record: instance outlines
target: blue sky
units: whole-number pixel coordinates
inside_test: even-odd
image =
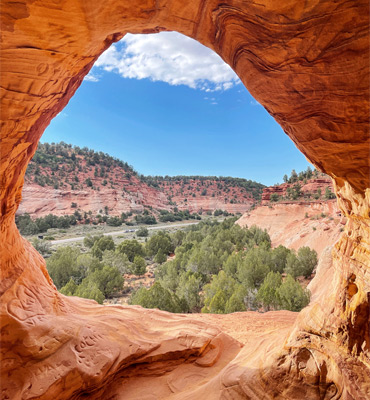
[[[42,137],[42,142],[64,142],[105,152],[131,164],[138,172],[147,175],[208,175],[241,177],[254,180],[269,185],[282,181],[283,175],[294,169],[298,171],[305,169],[310,165],[275,121],[250,95],[234,73],[215,53],[196,42],[177,33],[162,33],[155,35],[128,35],[120,42],[114,45],[102,55],[67,106],[51,123]]]

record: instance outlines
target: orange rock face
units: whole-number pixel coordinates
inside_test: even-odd
[[[1,96],[0,231],[1,281],[1,395],[2,399],[245,399],[368,399],[370,395],[369,323],[370,303],[369,74],[369,1],[259,1],[217,0],[184,2],[177,0],[89,1],[67,0],[23,0],[12,2],[5,0],[1,6]],[[47,273],[43,259],[18,233],[14,223],[14,215],[19,204],[26,167],[46,126],[65,106],[102,51],[128,33],[151,33],[163,30],[175,30],[192,37],[216,51],[237,73],[253,95],[281,125],[297,146],[315,165],[333,178],[339,206],[348,219],[345,229],[333,252],[332,274],[326,278],[319,296],[293,320],[286,319],[277,331],[270,328],[280,316],[264,319],[266,329],[241,349],[239,342],[210,325],[194,318],[135,308],[103,307],[82,299],[64,297],[57,292]]]
[[[276,247],[280,245],[297,250],[304,245],[316,250],[319,256],[327,246],[331,246],[338,241],[346,223],[346,218],[341,215],[336,200],[305,202],[304,201],[275,203],[258,207],[242,216],[237,222],[241,227],[256,225],[267,230],[271,238],[272,246]]]

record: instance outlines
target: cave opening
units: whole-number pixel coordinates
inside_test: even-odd
[[[369,87],[368,2],[319,2],[307,4],[291,1],[288,8],[268,1],[236,4],[227,2],[197,2],[185,5],[176,1],[168,3],[141,1],[129,6],[109,0],[103,4],[92,2],[82,4],[74,0],[50,4],[27,0],[23,3],[5,3],[4,36],[2,43],[2,74],[1,213],[1,335],[4,360],[1,364],[1,389],[4,397],[13,398],[67,399],[81,397],[83,393],[92,392],[91,398],[110,398],[115,395],[127,398],[219,398],[230,396],[240,399],[268,397],[275,398],[283,392],[292,399],[322,397],[318,388],[320,369],[324,365],[325,381],[338,397],[365,398],[369,385],[369,356],[366,348],[351,353],[347,338],[352,327],[340,308],[349,270],[354,272],[359,290],[356,296],[364,306],[369,287],[369,160],[368,113]],[[259,331],[244,348],[212,324],[159,312],[144,312],[138,308],[111,307],[106,311],[86,300],[63,297],[54,288],[41,257],[19,234],[14,224],[14,215],[19,204],[26,167],[46,126],[63,109],[101,52],[128,31],[135,33],[157,32],[165,29],[179,31],[214,49],[238,74],[254,96],[282,126],[298,147],[310,160],[333,178],[340,206],[349,219],[350,237],[344,232],[334,250],[334,269],[323,274],[329,284],[322,287],[319,300],[295,319],[280,314],[281,324],[276,332]],[[169,359],[177,372],[153,377],[144,382],[138,371],[128,366],[154,363],[165,370]],[[362,339],[369,313],[361,306],[355,342],[364,347]],[[215,348],[216,354],[201,373],[196,363],[184,362],[193,356],[206,356]],[[312,357],[297,376],[299,350],[308,348]],[[120,388],[104,386],[121,373]],[[251,316],[238,325],[243,330]],[[259,325],[267,326],[264,320],[257,318]],[[340,328],[345,335],[337,335]]]

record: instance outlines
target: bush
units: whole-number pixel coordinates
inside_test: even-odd
[[[139,228],[136,232],[136,236],[141,237],[147,237],[149,236],[149,232],[147,228],[143,227]]]
[[[182,311],[179,299],[173,294],[169,290],[165,289],[161,286],[159,282],[155,282],[153,286],[149,289],[141,288],[132,296],[131,300],[131,304],[140,305],[145,308],[157,308],[161,310],[177,313]]]
[[[105,250],[103,253],[102,258],[102,262],[104,265],[108,265],[117,268],[121,274],[128,273],[130,270],[130,263],[128,258],[126,254],[111,250]]]
[[[270,201],[273,202],[277,202],[279,199],[279,195],[276,193],[272,193],[270,197]]]
[[[154,258],[154,262],[160,264],[161,264],[167,261],[167,256],[161,248],[160,248],[157,253],[155,257]]]
[[[77,259],[81,252],[77,249],[72,247],[60,247],[47,261],[47,268],[50,275],[55,285],[59,289],[68,283],[71,277],[78,282],[84,275],[84,271],[78,268],[77,263]]]
[[[87,278],[85,278],[81,284],[76,289],[74,295],[80,297],[91,299],[92,299],[99,303],[99,304],[103,304],[104,299],[104,295],[100,290],[96,284],[96,283],[92,282]]]
[[[279,305],[281,309],[292,311],[301,311],[301,309],[308,305],[310,300],[310,295],[309,291],[302,288],[298,282],[296,282],[292,276],[288,274],[285,280],[281,286],[277,289],[277,293],[279,298]]]
[[[146,263],[143,257],[138,255],[136,255],[133,262],[132,267],[132,272],[136,275],[142,275],[146,273]]]
[[[91,250],[92,255],[100,260],[102,260],[103,252],[106,250],[113,250],[115,249],[115,245],[112,237],[110,236],[103,236],[94,242],[94,243]]]
[[[257,300],[262,303],[266,310],[270,310],[271,306],[274,309],[278,309],[280,303],[279,299],[278,290],[282,283],[282,279],[280,273],[271,271],[267,275],[258,291],[257,296]]]
[[[106,222],[108,224],[106,225],[117,227],[122,225],[122,219],[119,217],[115,216],[113,217],[109,217]]]
[[[134,261],[135,256],[145,256],[145,252],[144,248],[137,240],[134,239],[130,240],[126,240],[119,244],[116,251],[122,254],[126,254],[130,262]]]
[[[143,214],[145,215],[136,215],[134,218],[137,224],[143,224],[152,225],[157,223],[156,218],[152,215],[147,215]]]
[[[167,255],[171,252],[174,251],[174,247],[172,241],[170,237],[166,232],[160,231],[151,237],[148,241],[146,245],[146,249],[149,256],[153,256],[157,255],[159,250],[161,249],[164,254]]]
[[[92,248],[95,242],[104,236],[101,233],[100,235],[96,235],[94,236],[90,235],[86,235],[84,239],[83,243],[85,247]]]
[[[301,247],[298,251],[297,256],[293,250],[287,257],[287,262],[285,271],[291,275],[295,278],[299,276],[304,276],[307,278],[309,278],[317,264],[318,260],[316,251],[307,247]]]
[[[119,270],[115,267],[105,266],[101,269],[97,270],[86,278],[88,281],[96,285],[97,288],[102,292],[105,297],[109,297],[116,291],[122,290],[124,280]]]
[[[50,254],[51,252],[51,247],[50,243],[44,240],[34,239],[32,242],[32,244],[37,251],[44,256],[46,256]]]

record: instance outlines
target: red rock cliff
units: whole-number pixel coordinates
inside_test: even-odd
[[[1,121],[0,207],[1,303],[1,394],[3,399],[76,399],[80,398],[101,399],[115,398],[238,399],[284,398],[289,399],[367,399],[370,393],[369,324],[370,263],[369,174],[369,1],[255,1],[219,0],[183,2],[178,0],[90,1],[68,0],[21,0],[14,2],[4,0],[1,6],[2,41],[1,46]],[[241,351],[238,342],[202,321],[195,322],[191,318],[135,308],[103,307],[82,299],[64,297],[57,292],[48,275],[43,259],[17,232],[13,217],[19,204],[26,167],[46,126],[65,106],[102,51],[127,33],[148,33],[173,29],[194,38],[213,49],[233,68],[257,100],[264,106],[312,163],[333,178],[339,206],[348,219],[345,230],[335,248],[333,272],[317,300],[299,314],[295,321],[286,321],[286,327],[265,336],[254,337]]]

